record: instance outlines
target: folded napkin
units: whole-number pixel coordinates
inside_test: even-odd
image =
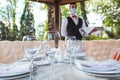
[[[97,61],[91,60],[81,61],[77,60],[76,63],[77,68],[78,68],[85,71],[95,73],[120,73],[120,63],[114,60],[110,59],[109,60],[101,61]]]
[[[50,64],[50,61],[47,59],[45,59],[45,55],[37,55],[34,59],[34,64],[38,66]],[[26,59],[28,58],[24,58],[18,61],[15,62],[19,62],[17,63],[22,62],[30,63],[30,60]]]

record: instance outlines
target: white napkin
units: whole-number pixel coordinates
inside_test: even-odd
[[[82,27],[84,28],[80,28],[79,31],[80,32],[82,36],[88,36],[88,35],[92,30],[93,29],[95,28],[93,27]]]
[[[76,63],[77,67],[82,70],[88,71],[89,72],[102,73],[117,73],[115,72],[119,73],[118,72],[120,73],[120,63],[114,60],[110,59],[109,60],[101,61],[96,61],[92,60],[86,61],[78,61],[77,59]]]

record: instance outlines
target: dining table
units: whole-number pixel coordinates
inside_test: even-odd
[[[87,72],[82,71],[79,69],[74,65],[73,65],[72,69],[71,69],[69,64],[64,62],[56,62],[54,66],[55,68],[55,72],[54,72],[56,77],[60,80],[120,80],[120,76],[114,77],[115,76],[110,77],[112,76],[97,76],[96,74],[92,75],[94,74],[91,75],[90,73],[85,73]],[[48,80],[48,78],[49,78],[52,71],[51,69],[51,65],[49,64],[47,65],[42,65],[38,66],[38,69],[34,71],[33,78],[34,76],[34,80]],[[0,80],[7,80],[5,79],[10,80],[29,80],[30,75],[28,74],[24,74],[24,75],[17,77],[13,77],[6,79],[8,78],[0,78]],[[118,74],[116,75],[120,75],[120,73]]]

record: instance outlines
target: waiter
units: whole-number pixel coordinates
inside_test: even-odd
[[[81,28],[82,28],[86,27],[85,23],[83,19],[78,17],[76,13],[77,9],[76,11],[77,7],[76,3],[72,3],[69,5],[70,15],[70,16],[66,18],[65,17],[62,21],[61,30],[61,35],[62,37],[71,36],[75,36],[77,40],[82,40],[82,35],[85,36],[91,35],[92,33],[97,31],[100,30],[104,30],[104,28],[102,27],[96,27],[92,29],[89,33],[85,33],[85,35],[83,35],[83,32],[81,36],[80,29]]]
[[[75,39],[82,40],[82,36],[79,31],[80,28],[85,27],[86,27],[83,19],[78,17],[76,13],[77,6],[76,3],[72,3],[69,5],[70,15],[70,16],[65,18],[62,20],[61,31],[61,36],[63,37],[70,36],[74,36],[77,38]]]

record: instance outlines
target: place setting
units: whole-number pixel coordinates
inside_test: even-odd
[[[75,62],[76,68],[83,72],[84,72],[90,75],[102,77],[119,77],[120,75],[120,66],[119,62],[111,59],[107,59],[109,60],[100,61],[90,60],[83,60],[85,61],[77,60]]]
[[[0,70],[3,70],[1,71],[0,72],[0,79],[14,79],[27,76],[30,76],[30,65],[31,65],[30,61],[29,61],[24,58],[24,59],[19,60],[11,64],[0,64]],[[50,65],[50,61],[46,59],[47,60],[43,59],[45,57],[38,56],[34,59],[33,63],[34,65],[32,73],[37,72],[35,71],[39,70],[39,68],[43,66],[47,66]]]
[[[30,76],[30,78],[33,78],[33,74],[41,67],[39,66],[45,66],[50,65],[50,61],[49,60],[45,58],[45,56],[42,52],[42,45],[39,41],[37,42],[36,39],[36,37],[34,36],[26,35],[28,36],[24,36],[22,42],[22,46],[24,53],[23,58],[12,63],[8,64],[0,64],[0,70],[3,70],[1,71],[0,72],[0,79],[14,79],[27,76]],[[32,42],[33,43],[32,45],[28,44]],[[36,41],[36,43],[34,43],[35,41]]]
[[[0,72],[0,79],[14,79],[27,76],[30,76],[30,65],[31,65],[30,61],[29,61],[24,58],[25,59],[22,59],[10,64],[0,64],[0,70],[3,70],[1,71]],[[32,73],[36,72],[41,66],[45,66],[50,65],[50,61],[42,59],[44,58],[40,56],[38,57],[36,57],[34,61],[33,60],[34,65]]]

